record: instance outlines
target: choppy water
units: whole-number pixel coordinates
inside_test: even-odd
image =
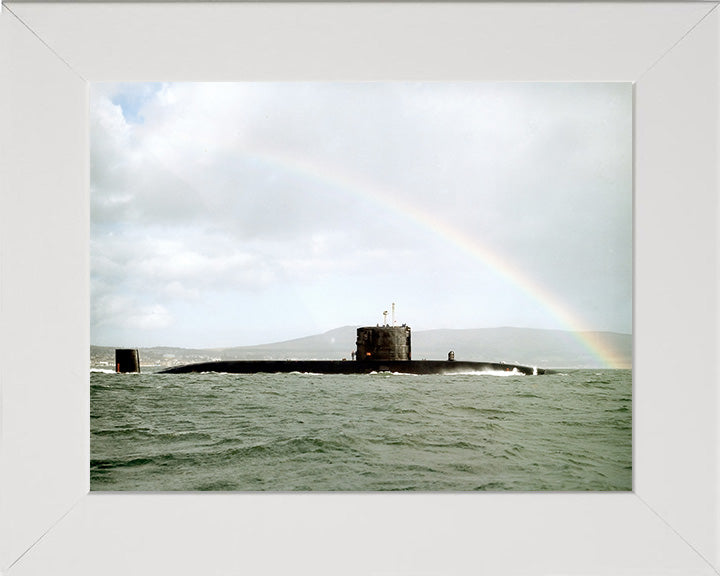
[[[394,374],[354,375],[268,374],[246,375],[214,374],[91,374],[91,490],[366,491],[402,490],[443,491],[490,490],[631,490],[631,372],[627,370],[580,370],[545,376],[454,375],[415,376]]]

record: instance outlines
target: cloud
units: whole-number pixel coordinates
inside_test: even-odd
[[[391,299],[432,303],[421,314],[425,322],[472,323],[484,322],[552,324],[542,304],[512,287],[467,246],[498,255],[533,278],[597,328],[629,330],[631,286],[631,91],[629,85],[423,83],[243,83],[235,84],[93,84],[91,101],[91,178],[93,322],[111,339],[117,296],[148,314],[156,328],[178,317],[187,301],[202,306],[210,293],[259,302],[274,289],[279,299],[301,293],[307,301],[322,302],[330,285],[342,296],[357,291],[350,300],[366,314],[385,293]],[[455,288],[459,313],[434,304]],[[333,328],[328,313],[317,325]]]
[[[133,297],[108,293],[100,295],[96,294],[91,307],[91,324],[92,332],[98,337],[102,338],[103,331],[109,328],[113,330],[115,334],[124,337],[128,334],[135,335],[145,332],[156,332],[172,326],[174,322],[173,314],[162,304],[143,304]]]
[[[140,308],[129,315],[126,321],[129,328],[137,328],[141,330],[154,330],[169,327],[172,323],[172,317],[168,310],[163,305],[152,305],[154,306]]]

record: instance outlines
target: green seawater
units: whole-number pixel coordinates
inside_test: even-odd
[[[367,375],[263,374],[133,374],[91,372],[91,491],[599,491],[632,489],[632,374],[630,370],[568,370],[557,374],[540,376],[371,374]]]

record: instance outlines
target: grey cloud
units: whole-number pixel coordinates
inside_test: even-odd
[[[631,99],[628,85],[335,84],[264,84],[226,85],[102,86],[92,92],[92,251],[94,316],[103,317],[105,298],[125,296],[162,326],[180,301],[202,301],[207,291],[250,290],[255,296],[279,283],[290,289],[345,282],[350,291],[359,283],[380,294],[382,284],[404,292],[408,301],[442,298],[455,285],[459,305],[472,302],[471,289],[460,283],[474,283],[477,300],[496,301],[496,310],[511,310],[498,280],[482,261],[462,254],[462,246],[437,231],[444,228],[500,254],[586,314],[594,326],[628,330],[631,283]],[[524,295],[516,317],[540,323],[548,320]],[[152,307],[159,294],[166,298],[167,315]],[[126,102],[128,118],[113,102]]]

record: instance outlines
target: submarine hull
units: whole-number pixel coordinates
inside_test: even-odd
[[[424,360],[374,360],[352,361],[318,360],[287,360],[283,361],[261,360],[259,361],[218,361],[198,363],[169,368],[159,372],[171,374],[210,372],[249,374],[254,373],[289,373],[293,372],[327,374],[368,374],[376,372],[392,372],[412,374],[449,374],[483,372],[512,372],[528,375],[537,375],[551,373],[548,369],[501,363],[460,361]]]

